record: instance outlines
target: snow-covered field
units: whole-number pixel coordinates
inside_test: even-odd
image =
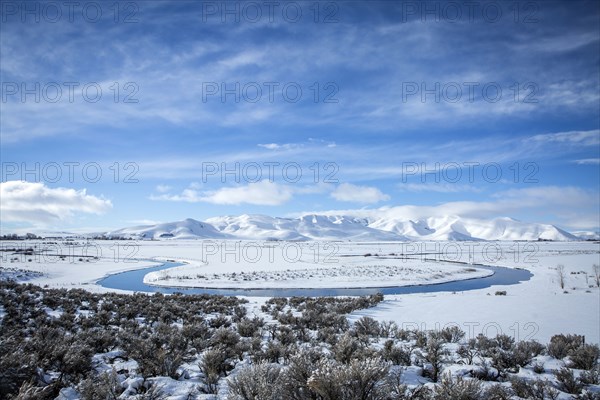
[[[353,318],[368,315],[380,320],[393,320],[410,328],[434,329],[449,324],[459,325],[468,335],[506,333],[521,339],[549,340],[556,333],[583,333],[588,341],[600,343],[600,294],[593,275],[593,264],[600,264],[600,244],[596,242],[398,242],[376,243],[334,242],[257,242],[224,240],[104,241],[35,241],[2,242],[1,267],[35,272],[27,276],[28,282],[51,287],[80,287],[99,292],[109,291],[95,283],[108,274],[157,265],[161,260],[184,261],[186,265],[147,275],[145,281],[153,284],[181,286],[273,288],[278,287],[372,287],[430,283],[471,278],[488,274],[485,270],[472,270],[470,266],[456,263],[475,263],[528,269],[534,276],[521,284],[453,293],[445,292],[404,295],[388,295],[378,307],[354,313]],[[564,289],[560,285],[557,265],[564,265]],[[249,297],[250,303],[258,306],[264,302],[264,298]],[[507,296],[495,296],[495,291],[507,291]]]

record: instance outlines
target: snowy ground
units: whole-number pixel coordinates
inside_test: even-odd
[[[108,291],[95,283],[108,274],[156,265],[159,260],[186,261],[187,265],[166,271],[163,277],[172,276],[164,283],[180,285],[198,286],[198,275],[204,276],[204,286],[249,287],[308,287],[385,286],[470,278],[482,272],[464,272],[469,266],[450,264],[444,261],[526,268],[533,273],[533,278],[521,284],[455,293],[436,293],[386,296],[385,301],[375,308],[354,313],[353,319],[367,314],[379,320],[393,320],[410,328],[434,329],[449,324],[459,325],[470,337],[482,333],[492,337],[497,332],[503,332],[521,339],[536,339],[544,343],[557,333],[583,333],[589,342],[600,343],[600,293],[593,278],[593,264],[600,264],[600,244],[592,242],[431,242],[389,243],[310,242],[306,243],[166,240],[162,241],[99,241],[91,242],[37,241],[2,243],[1,267],[37,272],[26,277],[30,283],[54,287],[81,287],[95,291]],[[558,264],[564,265],[565,287],[561,289],[557,269]],[[261,278],[249,281],[240,280],[241,272]],[[248,298],[258,308],[265,298]],[[507,296],[495,296],[495,291],[507,291]],[[162,277],[149,275],[146,281]]]
[[[206,265],[187,265],[150,273],[145,276],[144,282],[151,285],[164,286],[222,288],[345,288],[384,287],[428,284],[483,277],[491,275],[491,271],[447,263],[415,260],[399,260],[395,258],[387,258],[356,256],[346,258],[335,264],[325,265],[303,260],[288,264],[283,259],[272,262],[265,258],[254,263],[245,261],[221,263],[216,260],[208,261]]]

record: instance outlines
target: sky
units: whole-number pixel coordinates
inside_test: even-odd
[[[409,220],[441,215],[487,218],[506,216],[528,222],[550,223],[572,231],[600,228],[600,3],[596,1],[538,2],[293,1],[221,2],[204,1],[42,2],[0,0],[1,147],[0,230],[4,233],[43,230],[94,232],[141,224],[244,214],[295,216],[309,212],[337,212],[349,215],[395,209]]]

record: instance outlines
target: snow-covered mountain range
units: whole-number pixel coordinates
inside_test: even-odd
[[[490,219],[465,218],[457,216],[433,217],[416,220],[396,218],[360,218],[348,216],[308,214],[295,218],[280,218],[261,215],[245,215],[210,218],[203,222],[192,219],[161,224],[131,227],[105,233],[106,236],[142,239],[236,239],[259,240],[286,240],[401,241],[435,240],[446,241],[495,240],[554,240],[559,241],[583,239],[553,225],[536,223],[526,223],[506,217]]]

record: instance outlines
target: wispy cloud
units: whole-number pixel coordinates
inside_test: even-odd
[[[227,187],[212,191],[201,191],[192,187],[185,189],[179,194],[163,194],[156,196],[151,196],[151,200],[162,200],[180,202],[187,202],[191,203],[202,202],[224,205],[234,205],[247,204],[273,206],[281,205],[291,200],[293,195],[294,190],[287,186],[278,184],[267,180],[264,180],[259,182],[235,187]]]
[[[600,164],[600,158],[589,158],[585,159],[580,159],[573,161],[577,164],[582,165],[595,165]]]
[[[389,200],[390,196],[383,193],[376,187],[360,186],[347,183],[341,183],[331,194],[331,196],[338,201],[371,204]]]

